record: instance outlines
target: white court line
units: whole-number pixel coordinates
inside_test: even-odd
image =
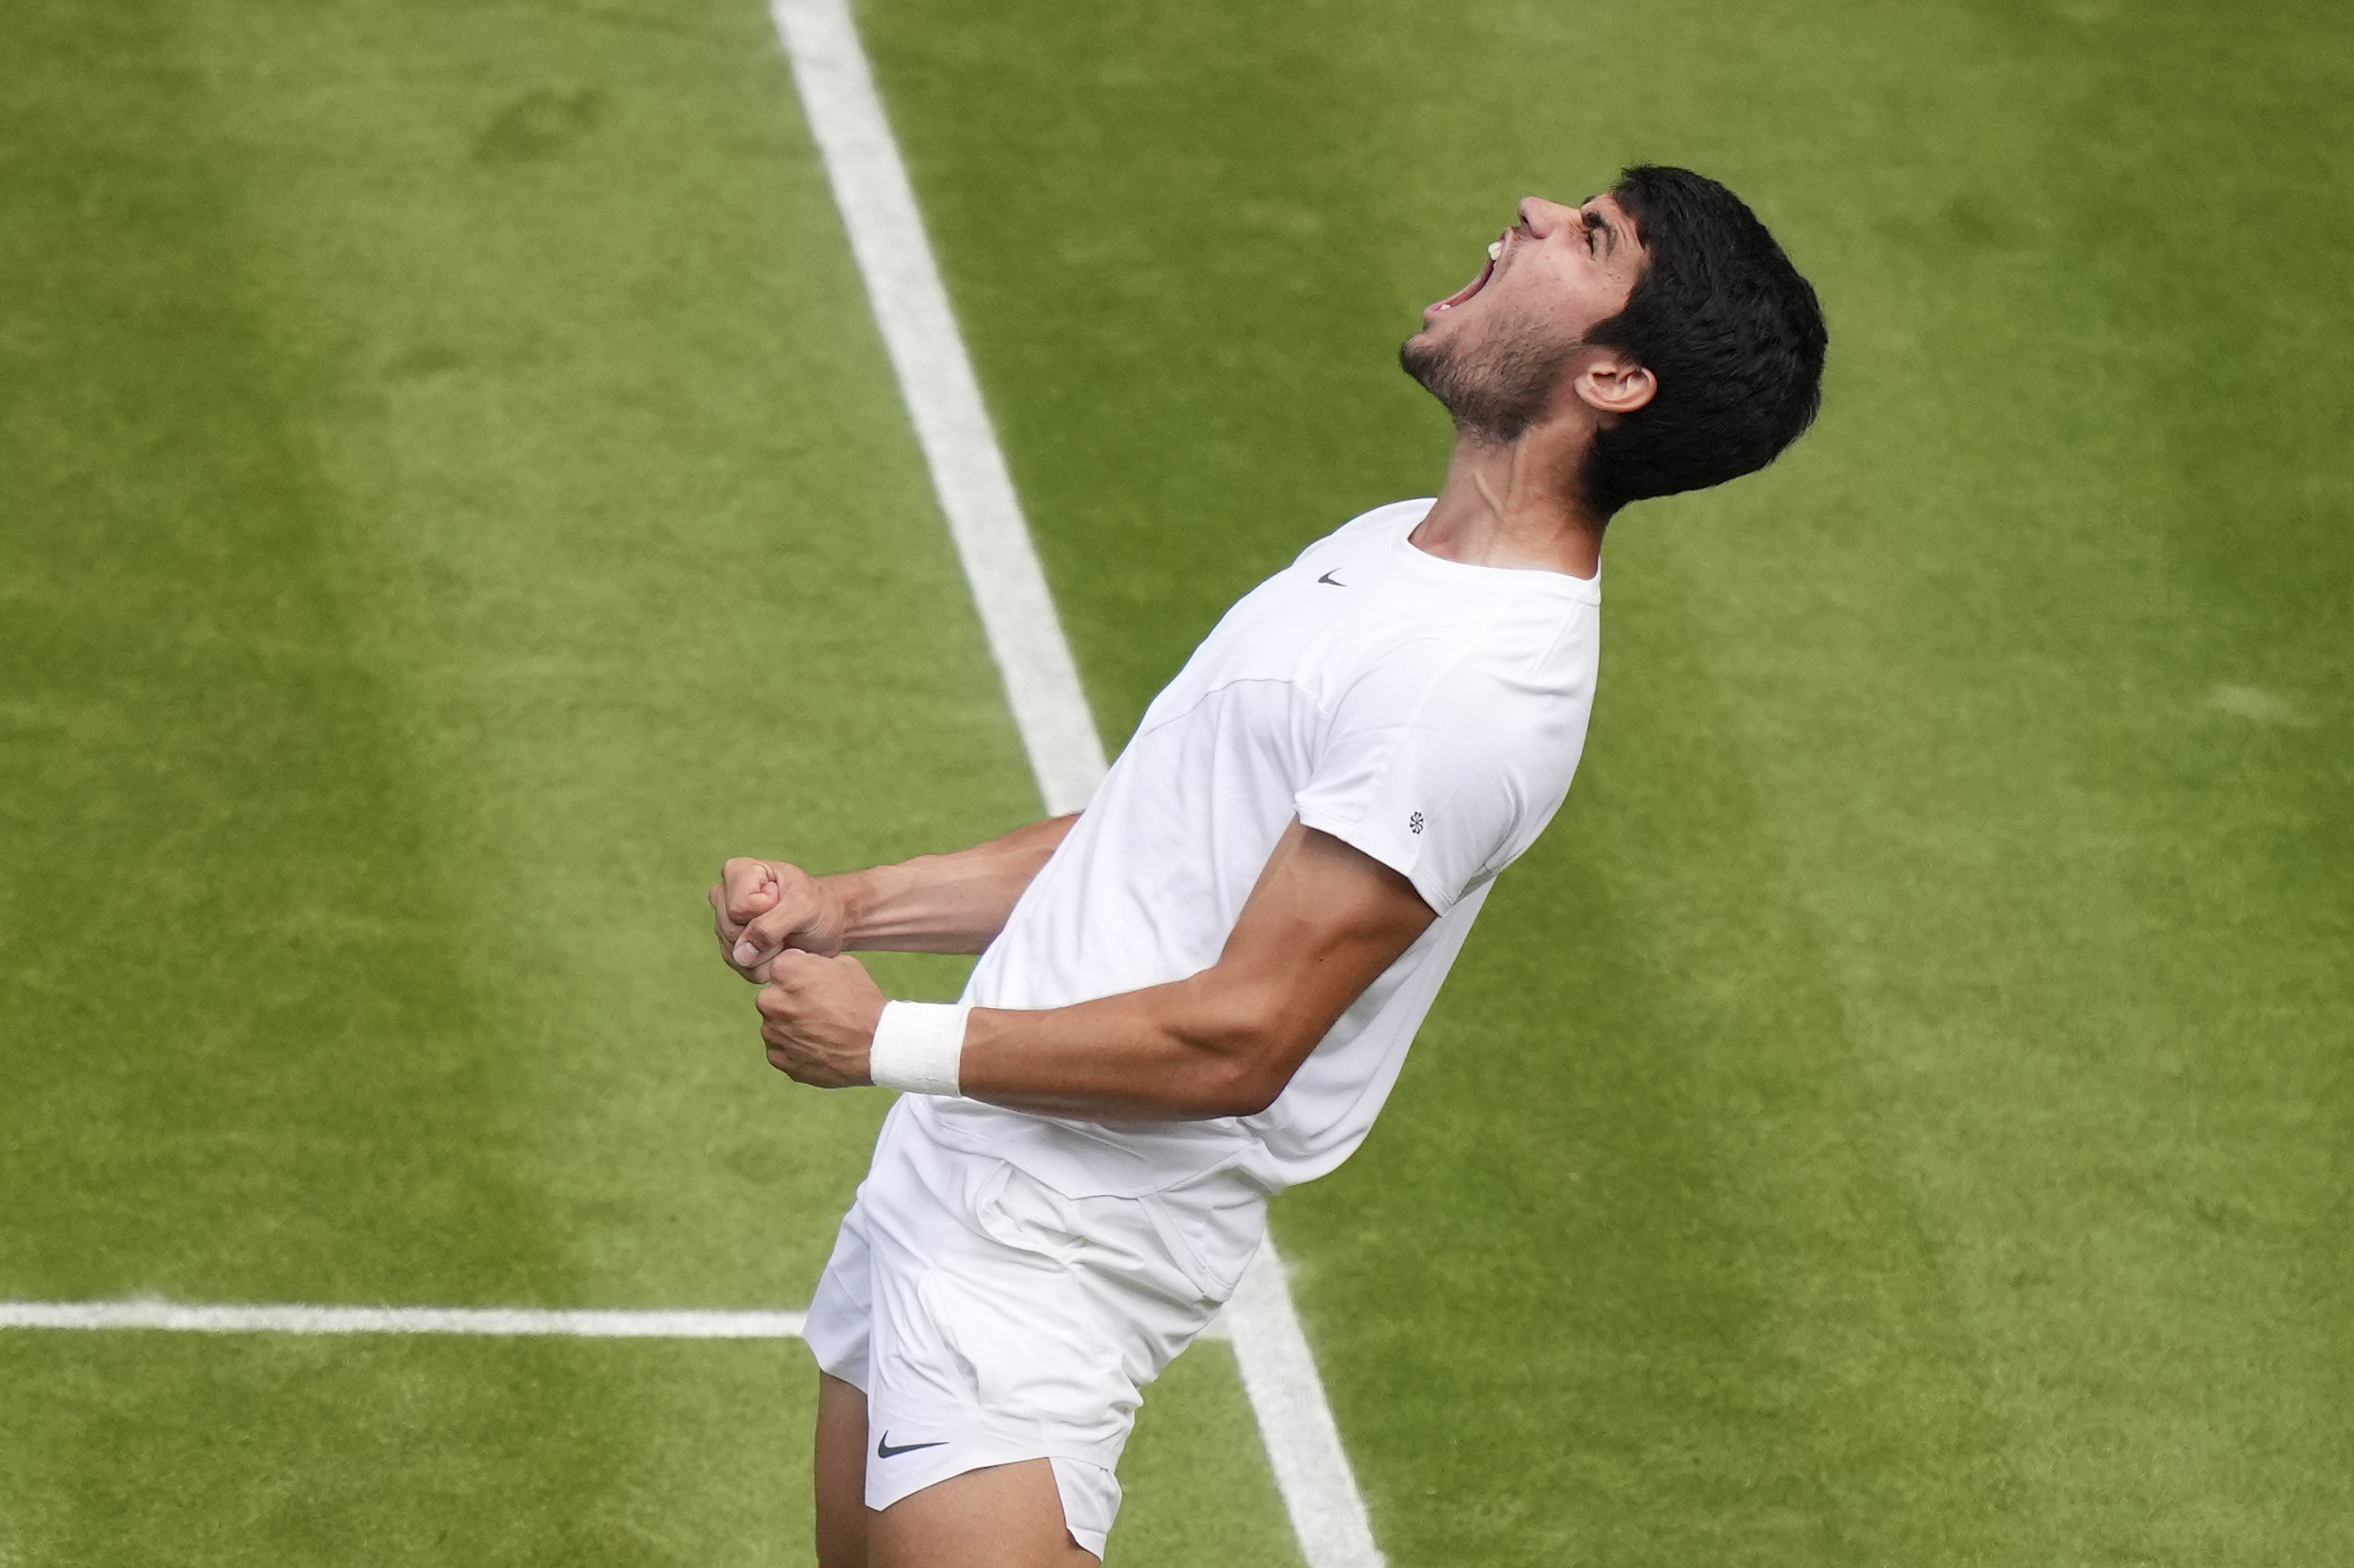
[[[109,1302],[0,1302],[0,1329],[145,1330],[225,1333],[405,1334],[720,1340],[783,1340],[801,1337],[806,1315],[798,1311],[682,1309],[644,1310],[332,1306],[303,1304],[197,1305],[154,1300]]]
[[[1077,810],[1092,793],[1106,768],[1099,739],[926,234],[914,193],[844,0],[772,0],[771,9],[887,350],[1049,812]],[[1285,1268],[1270,1239],[1224,1317],[1281,1492],[1310,1568],[1381,1568],[1383,1562],[1288,1287]]]
[[[224,1333],[408,1334],[716,1340],[790,1340],[803,1337],[806,1313],[774,1309],[568,1309],[261,1304],[186,1304],[156,1299],[69,1302],[0,1301],[0,1328],[78,1330],[139,1330]],[[1201,1337],[1224,1340],[1231,1336],[1222,1316]]]
[[[1076,668],[920,219],[912,187],[874,88],[863,49],[845,7],[827,0],[776,0],[772,9],[875,314],[1047,810],[1057,815],[1080,810],[1105,772],[1104,758]]]

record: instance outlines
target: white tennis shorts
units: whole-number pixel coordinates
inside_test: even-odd
[[[1144,1197],[1067,1197],[1004,1161],[940,1147],[900,1107],[886,1119],[869,1174],[847,1216],[810,1308],[805,1335],[822,1370],[860,1388],[868,1397],[865,1505],[879,1510],[927,1487],[976,1468],[1041,1457],[1050,1459],[1071,1537],[1100,1559],[1121,1497],[1114,1473],[1146,1385],[1203,1330],[1233,1291],[1264,1234],[1264,1194],[1230,1172]]]

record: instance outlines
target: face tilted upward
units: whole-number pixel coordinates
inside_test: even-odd
[[[1574,367],[1588,330],[1622,310],[1646,260],[1631,218],[1606,193],[1575,208],[1530,196],[1519,203],[1519,221],[1490,245],[1487,265],[1463,290],[1424,309],[1424,327],[1403,345],[1401,362],[1454,416],[1459,428],[1482,439],[1510,442],[1544,412]]]

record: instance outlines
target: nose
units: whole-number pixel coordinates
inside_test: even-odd
[[[1518,205],[1519,217],[1533,237],[1541,238],[1568,224],[1578,222],[1578,209],[1531,195],[1522,198]]]

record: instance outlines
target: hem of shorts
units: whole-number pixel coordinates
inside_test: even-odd
[[[975,1470],[1041,1459],[1064,1458],[1108,1469],[1099,1453],[1081,1451],[1085,1446],[1009,1439],[994,1442],[955,1446],[957,1453],[933,1455],[930,1459],[904,1468],[896,1467],[878,1482],[875,1467],[883,1461],[869,1458],[864,1493],[867,1507],[879,1511],[930,1486]]]
[[[865,1507],[878,1512],[927,1489],[976,1470],[1038,1459],[1071,1461],[1109,1470],[1098,1455],[1066,1451],[1066,1446],[1042,1442],[1008,1441],[985,1445],[960,1446],[958,1454],[936,1456],[929,1464],[890,1472],[878,1486],[875,1467],[879,1461],[869,1459],[864,1494]],[[1074,1527],[1063,1501],[1060,1478],[1056,1478],[1057,1507],[1064,1507],[1064,1524],[1075,1542],[1101,1560],[1108,1533]]]
[[[869,1380],[863,1356],[839,1358],[843,1364],[842,1370],[829,1363],[827,1355],[818,1345],[810,1341],[805,1333],[804,1340],[821,1373],[849,1384],[864,1396],[870,1392],[867,1385]],[[848,1364],[854,1358],[860,1362],[854,1376]]]
[[[1068,1507],[1065,1506],[1064,1510],[1066,1532],[1075,1543],[1096,1557],[1099,1563],[1105,1558],[1108,1542],[1108,1529],[1100,1531],[1074,1525],[1070,1520]],[[1061,1474],[1058,1468],[1055,1473],[1058,1503],[1062,1500]],[[1048,1456],[1050,1467],[1056,1463],[1058,1457]],[[1071,1461],[1075,1463],[1087,1463],[1092,1465],[1094,1461]]]

